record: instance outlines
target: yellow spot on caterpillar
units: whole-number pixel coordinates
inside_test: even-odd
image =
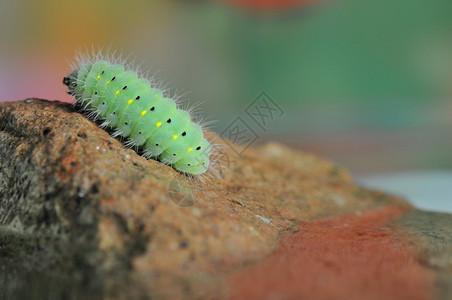
[[[108,84],[111,82],[108,80],[105,82]]]
[[[118,95],[120,91],[118,89],[116,92],[116,95]]]
[[[178,137],[178,135],[173,135],[173,139],[177,139]]]
[[[98,81],[100,79],[100,75],[97,75],[96,79],[97,78]]]
[[[134,101],[131,99],[130,99],[128,100],[128,104],[130,104]]]
[[[145,110],[141,112],[141,115],[144,115],[148,112]]]
[[[188,152],[191,152],[193,149],[194,148],[188,148]]]
[[[158,127],[160,127],[162,124],[162,122],[157,122],[156,125]]]

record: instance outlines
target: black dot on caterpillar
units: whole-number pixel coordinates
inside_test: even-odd
[[[63,82],[69,89],[68,94],[75,96],[75,103],[87,117],[95,121],[100,119],[102,128],[108,127],[114,130],[113,137],[120,136],[127,139],[126,145],[141,150],[144,157],[158,160],[191,177],[195,177],[202,180],[220,176],[218,170],[222,163],[214,160],[212,153],[218,149],[219,145],[207,140],[202,122],[195,122],[190,113],[190,109],[184,110],[176,104],[174,95],[173,98],[157,84],[146,78],[140,70],[135,68],[125,60],[118,56],[93,51],[89,53],[78,52],[69,76],[64,77]]]

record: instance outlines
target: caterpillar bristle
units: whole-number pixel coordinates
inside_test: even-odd
[[[123,134],[122,130],[118,129],[116,130],[111,134],[113,138],[114,137],[115,138],[122,135]]]

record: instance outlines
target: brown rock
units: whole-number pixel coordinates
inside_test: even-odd
[[[69,283],[78,282],[83,287],[87,284],[96,292],[64,286],[69,293],[108,295],[122,295],[126,298],[152,296],[159,298],[217,298],[228,294],[228,273],[263,259],[275,249],[280,235],[286,232],[297,231],[299,222],[312,220],[320,216],[336,215],[389,205],[410,207],[402,200],[377,192],[366,191],[354,185],[347,171],[332,162],[314,155],[291,150],[279,144],[269,144],[248,149],[240,156],[226,146],[224,150],[230,163],[223,171],[223,179],[204,184],[191,181],[170,167],[153,160],[147,160],[130,149],[78,113],[68,104],[35,99],[0,104],[0,250],[4,267],[42,272],[51,270],[50,278],[60,269],[63,278],[71,270]]]

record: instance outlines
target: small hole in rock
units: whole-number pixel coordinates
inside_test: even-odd
[[[46,136],[51,132],[51,128],[45,128],[43,131],[43,135]]]

